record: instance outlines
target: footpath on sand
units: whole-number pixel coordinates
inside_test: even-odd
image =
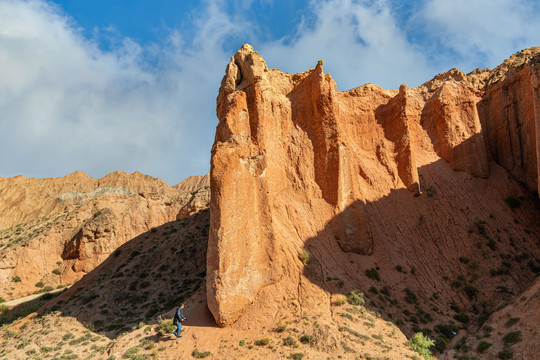
[[[64,288],[52,290],[52,291],[36,294],[31,295],[24,297],[16,299],[15,299],[1,303],[1,305],[7,306],[10,309],[16,306],[29,301],[39,298],[47,294],[56,294],[61,292],[64,291],[70,287],[64,287]]]

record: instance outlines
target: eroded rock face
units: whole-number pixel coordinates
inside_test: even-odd
[[[369,204],[400,189],[407,189],[409,202],[421,194],[418,168],[442,159],[453,169],[483,179],[490,178],[490,160],[500,164],[534,190],[538,185],[537,163],[539,107],[538,70],[539,48],[530,50],[519,65],[505,63],[493,71],[479,69],[468,75],[453,69],[416,88],[409,89],[403,84],[399,90],[388,90],[369,84],[344,92],[337,91],[335,83],[329,74],[324,73],[322,60],[314,69],[294,75],[268,68],[261,56],[246,44],[233,57],[226,69],[217,100],[218,124],[213,148],[210,179],[212,191],[210,204],[211,220],[207,261],[207,293],[209,307],[220,327],[234,323],[255,301],[266,301],[261,294],[270,295],[272,286],[286,288],[302,273],[303,265],[298,256],[308,241],[312,243],[336,244],[344,254],[371,255],[376,245],[373,226],[367,212]]]

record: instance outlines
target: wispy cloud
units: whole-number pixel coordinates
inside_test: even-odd
[[[424,7],[412,20],[414,26],[424,33],[426,37],[424,47],[433,52],[437,52],[447,58],[446,63],[454,62],[452,66],[461,66],[471,70],[482,65],[492,67],[496,66],[511,54],[524,48],[540,45],[540,4],[534,0],[427,0]],[[435,57],[437,61],[444,62],[441,57]]]

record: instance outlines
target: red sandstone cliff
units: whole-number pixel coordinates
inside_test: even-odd
[[[399,90],[386,90],[370,83],[345,92],[337,91],[332,77],[324,72],[321,60],[314,69],[294,75],[268,68],[261,56],[245,44],[229,62],[217,99],[218,124],[212,153],[211,172],[210,232],[207,259],[207,294],[209,307],[220,327],[236,323],[245,329],[269,323],[281,313],[289,311],[324,314],[319,323],[335,329],[330,303],[332,294],[384,285],[402,304],[416,312],[429,307],[439,321],[453,320],[450,307],[470,313],[481,301],[488,312],[510,295],[498,291],[503,287],[514,295],[523,292],[533,281],[540,252],[540,227],[537,203],[539,134],[540,124],[540,48],[527,49],[515,55],[494,70],[476,70],[468,75],[453,69],[414,89],[402,85]],[[414,321],[403,315],[403,306],[388,306],[384,300],[372,302],[395,319]],[[401,328],[409,334],[418,328],[418,320]],[[418,302],[406,304],[407,289],[414,292]],[[365,277],[368,270],[377,269],[381,280]],[[344,279],[342,289],[327,279]],[[514,199],[520,207],[508,207]],[[529,258],[529,266],[518,263]],[[432,322],[428,327],[437,335]]]

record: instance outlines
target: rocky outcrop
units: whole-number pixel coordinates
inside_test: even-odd
[[[77,171],[62,178],[47,178],[43,179],[27,178],[21,175],[10,178],[0,178],[0,222],[0,230],[6,228],[40,218],[55,212],[60,212],[93,199],[109,194],[118,195],[138,195],[146,198],[153,197],[166,197],[173,198],[178,196],[179,191],[168,186],[163,180],[139,173],[127,174],[121,171],[117,171],[109,174],[100,179],[91,178],[82,171]]]
[[[498,74],[497,81],[488,86],[479,107],[488,141],[488,147],[491,155],[495,161],[509,171],[512,175],[532,189],[540,189],[540,183],[538,183],[540,146],[540,55],[537,48],[531,48],[518,53],[494,70],[494,76]]]
[[[502,173],[491,174],[495,166],[502,166],[532,190],[538,187],[537,152],[538,148],[539,48],[529,49],[520,64],[492,70],[478,70],[468,75],[453,69],[416,88],[410,89],[403,85],[397,90],[388,90],[369,84],[344,92],[338,91],[330,75],[324,73],[322,60],[314,69],[294,75],[268,68],[261,56],[246,44],[235,55],[227,66],[217,100],[218,123],[212,153],[210,182],[212,191],[210,205],[211,220],[207,261],[207,294],[209,307],[220,327],[232,324],[257,303],[265,303],[256,309],[270,314],[281,306],[272,301],[288,291],[300,292],[298,282],[304,270],[301,253],[334,254],[336,245],[342,255],[333,258],[376,259],[387,258],[394,250],[378,255],[376,250],[400,243],[406,248],[414,248],[417,241],[433,244],[433,237],[445,239],[467,238],[467,223],[472,215],[466,215],[464,208],[479,216],[486,211],[480,204],[469,204],[474,194],[459,195],[462,214],[452,209],[431,205],[415,199],[423,193],[433,197],[434,185],[422,190],[428,176],[439,180],[442,176],[473,184],[484,181],[499,193],[515,186],[502,184]],[[411,220],[419,211],[446,219],[437,221],[435,232],[421,231],[418,218]],[[381,226],[376,215],[382,211],[395,216],[391,223]],[[393,207],[380,210],[383,198],[396,197]],[[448,230],[448,223],[454,223],[456,234]],[[322,279],[327,271],[321,265]]]
[[[190,192],[195,191],[202,188],[210,187],[210,174],[205,175],[201,176],[195,175],[197,176],[190,176],[188,177],[178,184],[177,184],[172,187],[183,192]]]

